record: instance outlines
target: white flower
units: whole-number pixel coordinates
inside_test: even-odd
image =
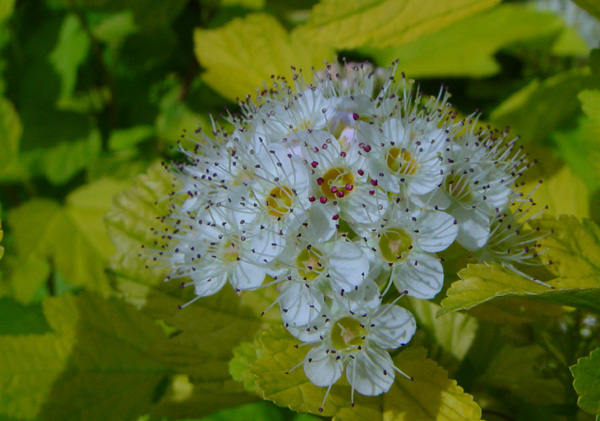
[[[453,243],[457,235],[458,229],[457,224],[453,217],[441,211],[431,211],[412,208],[405,202],[399,202],[389,208],[384,217],[372,229],[361,231],[365,241],[378,258],[383,270],[390,274],[390,278],[399,291],[406,291],[412,296],[423,299],[431,299],[441,290],[443,283],[443,268],[440,261],[433,253],[444,250]]]
[[[333,237],[324,241],[313,229],[304,228],[300,230],[294,241],[289,242],[285,252],[280,257],[280,265],[289,268],[285,276],[287,280],[283,282],[280,293],[279,301],[282,319],[286,325],[297,326],[305,326],[312,322],[321,312],[325,296],[343,295],[348,292],[358,289],[369,272],[369,260],[360,247],[345,237]]]
[[[384,212],[388,204],[388,199],[384,192],[368,179],[366,172],[366,161],[363,155],[365,151],[358,144],[342,144],[328,132],[318,131],[303,136],[302,155],[312,168],[312,195],[310,199],[314,206],[325,206],[333,209],[335,221],[340,218],[351,224],[370,224]]]
[[[322,314],[309,329],[288,328],[290,332],[301,340],[313,344],[313,348],[306,354],[303,365],[306,376],[315,385],[329,388],[338,381],[345,369],[347,379],[352,387],[352,397],[355,390],[363,395],[372,396],[387,392],[394,381],[395,371],[399,371],[394,365],[388,351],[401,347],[411,339],[416,330],[416,324],[413,316],[406,310],[395,305],[384,305],[361,312],[351,312],[333,303],[330,309],[324,308]]]

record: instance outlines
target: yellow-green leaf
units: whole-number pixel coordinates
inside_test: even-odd
[[[496,5],[498,0],[458,0],[450,2],[442,2],[435,0],[425,0],[417,2],[406,0],[324,0],[315,6],[307,23],[301,30],[310,38],[339,49],[350,49],[368,45],[375,48],[382,48],[404,44],[435,32],[456,21]]]
[[[105,272],[108,265],[108,259],[114,254],[114,249],[107,235],[103,219],[110,208],[113,196],[124,188],[128,184],[110,179],[102,179],[84,186],[70,193],[67,197],[65,206],[61,206],[55,202],[43,199],[35,199],[9,213],[9,222],[14,231],[17,254],[27,261],[29,255],[48,258],[53,262],[54,266],[71,284],[105,292],[110,291],[109,281]]]
[[[177,330],[178,334],[160,349],[161,358],[180,373],[184,373],[188,376],[174,379],[165,397],[151,409],[154,416],[183,417],[192,417],[257,399],[255,395],[247,393],[242,384],[233,380],[229,373],[228,363],[233,355],[233,349],[242,342],[252,339],[253,335],[268,324],[281,323],[277,312],[273,310],[261,318],[260,313],[276,299],[276,291],[267,288],[238,296],[228,284],[217,295],[202,298],[181,311],[176,307],[194,298],[193,288],[180,289],[177,282],[162,282],[168,268],[157,268],[148,250],[146,258],[140,258],[141,245],[152,248],[157,237],[150,228],[161,229],[157,218],[168,214],[169,200],[163,200],[175,189],[173,176],[157,163],[137,178],[134,186],[117,196],[112,209],[107,218],[110,236],[117,248],[117,252],[111,264],[117,287],[126,300],[137,306],[143,313],[162,320]]]
[[[531,404],[538,405],[561,404],[564,400],[564,388],[558,378],[544,378],[536,367],[542,366],[546,353],[539,345],[516,347],[506,344],[494,358],[482,376],[486,384],[502,389],[506,389],[516,396]]]
[[[555,231],[540,241],[543,248],[547,248],[547,252],[541,255],[543,261],[552,262],[548,267],[555,274],[560,277],[562,284],[580,288],[600,288],[600,227],[592,221],[585,219],[580,222],[573,216],[563,215],[558,220],[546,219],[539,222],[543,228]]]
[[[600,349],[591,352],[588,357],[584,357],[579,359],[577,364],[569,368],[574,378],[573,385],[579,396],[578,401],[579,407],[588,413],[597,415],[600,414]]]
[[[426,351],[422,348],[410,348],[397,355],[393,360],[396,366],[414,378],[412,382],[398,375],[390,390],[382,396],[370,397],[355,394],[355,407],[350,406],[350,398],[351,388],[343,376],[332,389],[321,413],[317,410],[321,405],[326,389],[314,386],[306,377],[301,367],[285,375],[285,373],[302,361],[307,350],[305,347],[296,348],[298,341],[291,337],[280,325],[258,336],[258,342],[266,355],[251,363],[250,371],[256,378],[257,385],[266,399],[299,412],[307,412],[329,416],[333,416],[335,420],[401,420],[424,419],[451,420],[480,420],[481,410],[470,395],[466,394],[453,380],[449,379],[446,372],[433,361],[426,358]]]
[[[212,29],[197,29],[194,35],[196,56],[206,71],[203,75],[203,80],[224,97],[234,100],[239,97],[243,99],[249,94],[254,95],[257,90],[274,75],[283,76],[291,80],[292,73],[291,66],[306,70],[306,79],[312,80],[311,67],[321,68],[325,60],[333,60],[333,51],[329,48],[318,44],[318,39],[306,37],[297,31],[288,33],[274,17],[266,14],[251,14],[242,19],[236,18],[223,27]]]
[[[0,414],[10,417],[53,419],[59,414],[60,419],[67,420],[132,419],[147,412],[156,389],[170,370],[153,355],[152,348],[165,341],[166,337],[155,323],[141,315],[132,307],[115,300],[108,301],[91,294],[83,294],[77,297],[69,295],[45,299],[44,312],[54,332],[42,335],[14,336],[0,336]]]
[[[575,175],[569,166],[564,165],[556,171],[552,167],[553,158],[548,155],[552,152],[538,147],[535,158],[538,160],[537,164],[530,168],[527,174],[528,180],[523,188],[523,192],[528,192],[535,188],[532,198],[539,208],[548,206],[547,214],[557,217],[562,214],[570,214],[581,218],[589,216],[589,204],[588,189],[584,181]],[[544,182],[538,186],[540,180]]]
[[[2,264],[5,274],[4,281],[1,288],[0,295],[7,295],[22,303],[29,303],[33,301],[38,290],[48,279],[51,269],[47,259],[36,253],[30,253],[22,255],[8,255]]]
[[[498,72],[501,68],[494,58],[494,53],[503,47],[519,42],[550,36],[560,31],[562,24],[560,19],[552,13],[542,13],[519,4],[505,4],[489,11],[462,19],[438,31],[396,48],[390,48],[378,51],[369,51],[380,65],[387,65],[397,58],[399,62],[399,69],[411,77],[460,76],[489,76]]]
[[[593,286],[590,282],[564,279],[559,279],[552,282],[555,288],[553,289],[537,284],[497,264],[472,264],[459,272],[460,280],[453,283],[447,292],[447,296],[441,303],[442,307],[437,315],[442,315],[450,311],[467,310],[494,299],[500,299],[504,297],[523,297],[540,300],[557,304],[575,307],[598,313],[600,313],[600,284]],[[528,311],[525,306],[522,311]]]

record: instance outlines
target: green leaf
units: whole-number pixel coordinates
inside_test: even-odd
[[[132,419],[147,412],[156,389],[170,372],[153,354],[153,347],[166,341],[166,337],[158,326],[130,306],[115,300],[108,301],[91,294],[83,294],[77,297],[69,295],[45,299],[44,312],[54,332],[41,335],[0,336],[0,413],[14,418],[55,418],[58,413],[63,420],[87,419],[91,420],[108,419]]]
[[[217,29],[197,29],[194,35],[196,56],[206,71],[203,75],[203,80],[224,97],[234,100],[239,97],[243,99],[248,94],[252,94],[274,75],[284,76],[290,81],[292,74],[291,66],[310,72],[312,66],[319,68],[323,66],[323,61],[333,59],[333,51],[329,48],[318,44],[318,38],[307,37],[295,30],[288,34],[279,22],[272,16],[265,14],[251,14],[242,19],[238,18]],[[309,72],[307,75],[309,80],[312,76]]]
[[[592,351],[588,357],[584,357],[579,359],[577,364],[570,367],[571,372],[574,378],[573,385],[579,396],[578,401],[579,407],[588,413],[597,415],[600,414],[600,348]]]
[[[42,334],[48,332],[50,328],[42,312],[42,307],[40,303],[36,303],[29,305],[24,305],[6,297],[0,298],[0,314],[2,314],[2,318],[0,318],[0,335]]]
[[[356,394],[354,407],[350,407],[350,395],[351,389],[343,377],[333,386],[321,413],[317,410],[321,405],[326,389],[315,386],[308,381],[301,368],[285,373],[302,361],[308,349],[302,347],[296,348],[297,341],[288,334],[283,327],[277,326],[259,336],[258,342],[267,354],[251,364],[250,371],[256,378],[257,384],[266,399],[271,400],[281,406],[286,406],[295,411],[332,416],[337,420],[387,419],[392,420],[428,419],[449,420],[480,420],[481,410],[470,395],[464,393],[454,380],[448,379],[447,373],[433,361],[426,358],[426,351],[422,348],[410,348],[398,354],[394,359],[395,366],[415,378],[412,382],[398,375],[390,390],[382,396],[368,397]]]
[[[499,127],[510,126],[513,133],[520,135],[526,144],[538,144],[546,140],[550,133],[563,124],[571,122],[574,115],[578,113],[580,107],[577,95],[581,90],[593,87],[597,84],[587,71],[576,69],[571,71],[559,74],[542,81],[534,80],[528,85],[511,96],[492,112],[491,119],[494,124]]]
[[[573,172],[586,182],[591,193],[600,189],[600,90],[586,90],[579,93],[578,97],[582,105],[582,109],[588,118],[580,118],[578,126],[572,130],[555,133],[552,137],[560,152],[562,159],[572,168]]]
[[[56,146],[45,151],[41,158],[42,171],[47,178],[54,184],[62,184],[68,181],[78,172],[92,164],[97,158],[101,150],[101,140],[100,133],[93,129],[88,137],[72,142],[63,142]]]
[[[470,76],[479,77],[493,75],[501,69],[493,54],[501,48],[515,43],[555,35],[562,27],[562,22],[556,15],[549,13],[540,13],[534,9],[517,4],[506,4],[486,12],[465,18],[435,32],[398,47],[377,51],[366,50],[380,65],[386,65],[399,58],[399,69],[412,77],[459,76]]]
[[[141,126],[136,126],[126,129],[116,130],[112,130],[108,143],[109,148],[116,151],[130,148],[154,135],[154,131],[153,127],[140,125]]]
[[[129,10],[125,10],[107,16],[95,24],[91,29],[94,37],[101,41],[108,43],[116,43],[139,30],[134,21],[134,14]]]
[[[505,297],[523,297],[563,305],[575,307],[594,312],[600,314],[600,284],[592,286],[590,282],[573,280],[559,279],[553,282],[555,289],[551,289],[533,282],[497,264],[472,264],[459,272],[460,280],[453,283],[447,292],[447,296],[441,303],[442,307],[437,315],[442,315],[450,311],[467,310],[494,299],[501,299]],[[528,309],[524,307],[522,311],[526,313]]]
[[[15,159],[18,153],[20,140],[22,132],[22,127],[19,116],[14,107],[9,101],[1,97],[0,98],[0,156],[2,157],[0,160],[0,171]]]
[[[102,179],[78,189],[67,195],[66,205],[62,207],[54,202],[42,199],[35,199],[9,213],[9,222],[14,231],[17,254],[25,257],[31,255],[50,258],[57,270],[72,284],[106,292],[110,291],[109,281],[105,272],[109,257],[113,255],[114,249],[106,233],[103,218],[110,208],[112,197],[126,186],[126,183],[109,179]]]
[[[2,22],[9,18],[12,14],[14,9],[15,0],[7,0],[0,2],[0,22]]]
[[[26,253],[28,254],[12,255],[7,256],[2,265],[5,272],[4,280],[0,294],[9,296],[22,303],[29,303],[35,300],[36,295],[39,290],[49,278],[51,267],[47,260],[39,254],[35,253]]]
[[[0,218],[0,240],[1,242],[3,238],[2,221],[1,216]],[[4,247],[2,246],[0,246],[0,260],[3,257],[4,253]]]
[[[498,0],[459,0],[451,2],[441,2],[434,0],[424,0],[419,2],[390,0],[324,0],[315,6],[307,23],[301,30],[307,38],[317,40],[336,49],[350,49],[368,45],[374,48],[384,48],[404,44],[433,33],[459,20],[496,5]]]
[[[286,419],[281,411],[271,403],[262,401],[262,402],[250,403],[233,408],[221,410],[207,417],[200,418],[200,421],[283,421]]]
[[[79,66],[86,60],[90,46],[90,41],[88,36],[82,27],[79,18],[74,14],[70,14],[65,17],[62,25],[56,47],[49,56],[50,61],[61,78],[61,88],[58,103],[59,107],[62,100],[70,98],[74,91],[77,81],[77,74]]]
[[[519,347],[505,345],[494,358],[482,376],[483,381],[488,385],[507,390],[512,394],[531,404],[538,405],[560,404],[564,402],[565,390],[558,378],[543,378],[540,368],[543,364],[546,353],[540,346],[534,345]]]

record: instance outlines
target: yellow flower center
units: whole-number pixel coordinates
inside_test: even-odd
[[[320,275],[324,270],[324,266],[321,261],[323,254],[317,249],[313,247],[309,249],[304,249],[297,257],[296,261],[299,275],[305,280],[310,281],[314,279]]]
[[[445,189],[448,193],[459,201],[465,203],[471,202],[473,196],[472,192],[468,184],[467,180],[463,177],[452,174],[445,179],[444,186]]]
[[[267,211],[270,215],[278,218],[283,216],[288,213],[292,205],[293,201],[293,195],[292,190],[284,186],[279,188],[279,186],[272,189],[269,193],[266,203]]]
[[[233,238],[225,242],[221,255],[223,262],[233,262],[238,261],[240,248],[239,244],[239,240],[237,238]]]
[[[399,174],[409,175],[413,175],[416,173],[418,166],[416,162],[410,153],[403,148],[392,147],[387,153],[386,156],[386,163],[389,169],[393,172]]]
[[[320,186],[323,195],[329,199],[334,200],[347,196],[354,187],[355,178],[354,178],[353,174],[346,169],[337,167],[328,170],[322,177],[322,182]]]
[[[412,239],[405,231],[399,228],[393,228],[383,231],[379,240],[379,249],[384,259],[391,263],[395,263],[405,259],[411,247]]]
[[[336,350],[341,350],[353,346],[361,346],[365,342],[366,330],[360,323],[360,322],[350,317],[344,317],[336,322],[331,331],[331,340],[333,345]]]

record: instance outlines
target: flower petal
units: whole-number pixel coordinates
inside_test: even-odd
[[[385,351],[378,348],[368,348],[363,351],[357,353],[354,360],[349,363],[346,371],[346,375],[349,382],[355,389],[359,393],[366,396],[375,396],[387,392],[393,383],[395,375],[393,362],[389,354]]]
[[[323,295],[314,287],[308,287],[305,283],[291,281],[284,284],[280,292],[279,301],[281,311],[281,315],[283,322],[295,327],[302,326],[306,326],[316,318],[320,316],[323,303]]]
[[[395,349],[409,342],[416,331],[416,323],[412,314],[404,308],[394,305],[384,305],[373,315],[374,319],[372,323],[376,325],[370,330],[369,339],[373,340],[381,349]]]
[[[307,377],[314,385],[321,387],[326,387],[332,385],[340,378],[343,371],[343,365],[341,360],[337,360],[333,353],[327,353],[325,347],[318,347],[310,350],[307,354],[304,361],[304,370]]]
[[[444,277],[442,265],[436,257],[426,253],[415,252],[410,255],[410,258],[403,262],[394,266],[392,274],[392,279],[399,291],[408,291],[409,295],[422,299],[431,299],[441,290]]]

